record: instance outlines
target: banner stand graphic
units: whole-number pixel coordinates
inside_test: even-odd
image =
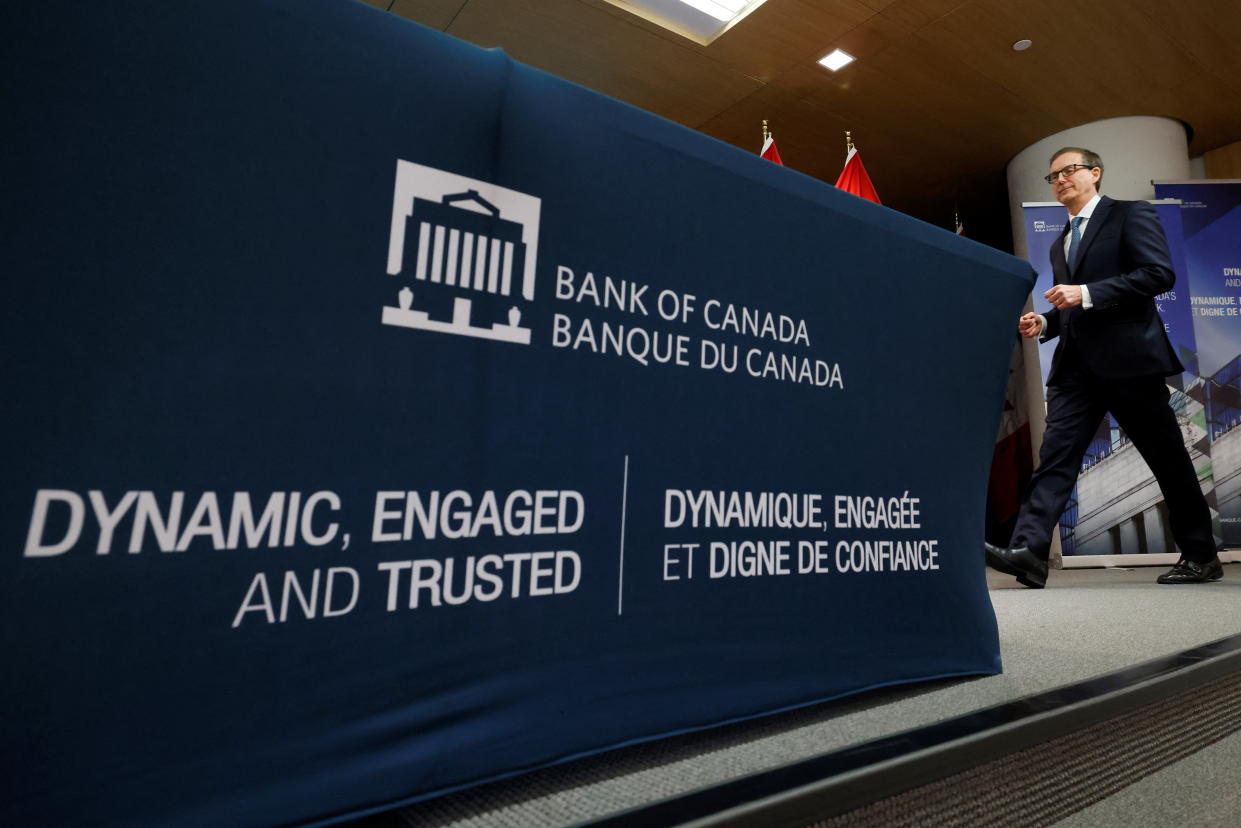
[[[1198,393],[1204,408],[1201,426],[1211,447],[1221,538],[1227,547],[1241,547],[1241,431],[1236,428],[1241,422],[1241,180],[1153,181],[1159,198],[1177,199],[1183,231],[1183,247],[1201,383]]]
[[[1082,471],[1059,525],[1065,567],[1174,563],[1179,557],[1172,539],[1162,496],[1146,464],[1110,416],[1104,418],[1083,459]],[[1171,343],[1187,370],[1180,375],[1166,378],[1174,410],[1213,517],[1219,516],[1215,466],[1207,426],[1207,402],[1212,384],[1197,374],[1199,355],[1194,301],[1182,223],[1182,201],[1174,198],[1152,200],[1165,231],[1177,279],[1173,289],[1155,298]],[[1065,207],[1057,202],[1029,202],[1023,204],[1030,260],[1039,272],[1034,292],[1036,313],[1047,307],[1041,296],[1052,284],[1049,252],[1067,222]],[[1058,340],[1038,344],[1044,384]]]

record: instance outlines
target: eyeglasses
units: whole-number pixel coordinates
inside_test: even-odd
[[[1072,176],[1078,169],[1093,169],[1093,165],[1079,164],[1070,164],[1043,177],[1046,182],[1050,184],[1062,177],[1066,178]]]

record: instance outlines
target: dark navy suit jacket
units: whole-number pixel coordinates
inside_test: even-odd
[[[1062,338],[1053,358],[1048,384],[1054,384],[1066,348],[1074,348],[1083,365],[1094,375],[1105,380],[1142,376],[1169,376],[1184,370],[1166,334],[1153,297],[1172,289],[1175,277],[1164,233],[1155,209],[1145,201],[1120,201],[1102,196],[1087,224],[1078,252],[1077,266],[1070,275],[1065,259],[1064,239],[1070,228],[1069,224],[1050,250],[1055,284],[1087,284],[1093,305],[1089,311],[1078,306],[1061,310],[1053,309],[1044,314],[1048,324],[1041,339]]]

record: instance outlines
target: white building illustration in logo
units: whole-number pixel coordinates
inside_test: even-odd
[[[407,282],[513,298],[519,280],[519,300],[533,301],[541,199],[511,189],[398,159],[396,173],[387,268],[389,275],[405,275]],[[421,289],[416,292],[406,283],[397,294],[398,306],[383,306],[382,324],[524,344],[531,342],[531,329],[520,326],[521,310],[515,303],[507,310],[507,320],[489,325],[472,323],[472,301],[468,294],[454,296],[452,321],[432,320],[427,312],[411,308]]]

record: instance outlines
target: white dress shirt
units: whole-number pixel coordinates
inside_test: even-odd
[[[1065,234],[1065,239],[1063,243],[1066,260],[1066,266],[1068,261],[1068,253],[1072,238],[1071,223],[1072,218],[1079,217],[1083,219],[1079,226],[1079,233],[1084,238],[1091,216],[1101,199],[1101,195],[1097,193],[1078,213],[1069,215],[1070,223],[1070,232]],[[1093,305],[1087,285],[1078,285],[1081,291],[1082,299],[1081,305],[1083,309],[1091,309]],[[1040,314],[1039,318],[1041,326],[1039,336],[1046,330],[1047,322],[1045,316]]]

